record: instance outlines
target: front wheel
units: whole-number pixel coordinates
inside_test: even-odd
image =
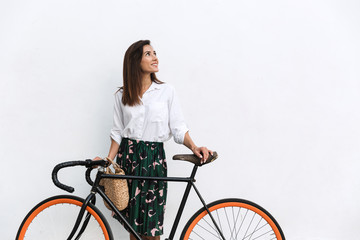
[[[211,203],[207,205],[208,208],[226,240],[235,240],[239,239],[246,240],[285,240],[284,235],[279,225],[273,217],[264,209],[260,206],[247,200],[237,199],[223,199]],[[191,219],[187,223],[181,235],[181,240],[191,240],[204,239],[208,240],[219,239],[223,239],[205,208],[203,207],[193,215]]]
[[[75,196],[67,195],[62,195],[60,196],[55,196],[47,199],[41,202],[30,211],[23,221],[17,233],[16,240],[38,240],[42,239],[61,240],[67,239],[71,232],[75,223],[81,207],[84,201],[84,199]],[[89,203],[87,207],[81,224],[76,234],[77,238],[75,239],[98,240],[114,240],[108,223],[102,214],[93,204]],[[85,226],[82,222],[88,221],[86,227],[81,234],[78,232],[82,231],[81,226]]]

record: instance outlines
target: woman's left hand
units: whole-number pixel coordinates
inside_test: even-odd
[[[184,139],[184,145],[188,147],[195,155],[201,159],[201,164],[205,163],[207,160],[209,156],[209,154],[213,155],[213,152],[205,147],[197,147],[191,138],[189,134],[189,132],[186,132]]]
[[[209,154],[213,155],[213,152],[210,150],[206,148],[208,147],[196,147],[192,149],[193,152],[197,157],[201,158],[201,164],[205,163],[207,160],[209,156]]]

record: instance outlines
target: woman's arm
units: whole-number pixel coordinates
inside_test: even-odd
[[[115,157],[118,152],[119,146],[119,144],[115,141],[112,139],[111,140],[111,144],[109,152],[107,157],[111,159],[112,160],[114,160]]]
[[[115,160],[114,159],[117,153],[119,148],[119,144],[111,138],[111,144],[109,152],[107,157],[111,159],[111,160]],[[103,158],[101,158],[97,156],[92,160],[100,160]]]
[[[191,150],[194,154],[200,158],[201,158],[201,163],[205,163],[209,156],[209,152],[212,156],[213,154],[213,152],[205,147],[197,147],[191,138],[189,134],[189,132],[186,132],[184,139],[184,140],[183,144]]]
[[[124,125],[122,117],[122,109],[121,104],[122,92],[118,91],[115,95],[114,111],[113,120],[113,126],[111,130],[110,136],[111,142],[110,151],[109,149],[108,157],[113,160],[114,160],[115,157],[118,151],[120,142],[121,142],[121,133],[124,128]],[[93,159],[95,160],[99,160],[102,158],[98,157],[97,157]],[[118,140],[118,142],[116,141],[114,140]]]

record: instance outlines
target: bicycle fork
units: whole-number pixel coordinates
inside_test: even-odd
[[[90,202],[95,205],[96,200],[95,196],[95,192],[91,192],[82,205],[79,213],[74,226],[67,240],[71,240],[72,238],[75,234],[79,227],[84,214],[87,207],[89,203]],[[85,230],[87,226],[90,219],[90,213],[87,213],[87,214],[81,228],[79,232],[75,238],[75,240],[78,240],[81,236],[82,234]]]

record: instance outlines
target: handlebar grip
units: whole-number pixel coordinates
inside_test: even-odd
[[[59,170],[63,168],[75,166],[81,165],[85,165],[88,163],[85,161],[68,161],[70,162],[66,162],[58,164],[55,166],[52,172],[52,179],[54,184],[58,187],[66,191],[71,193],[74,192],[74,188],[61,183],[60,182],[57,175]]]
[[[95,161],[88,159],[84,161],[74,161],[64,162],[56,165],[53,170],[52,173],[52,179],[54,184],[58,187],[66,191],[71,193],[74,192],[74,188],[61,183],[58,179],[57,175],[59,170],[63,168],[77,166],[85,166],[89,169],[86,172],[86,178],[87,182],[91,185],[93,184],[90,177],[90,173],[92,169],[92,167],[97,166],[104,166],[102,167],[108,166],[108,162],[104,160],[97,160]]]

